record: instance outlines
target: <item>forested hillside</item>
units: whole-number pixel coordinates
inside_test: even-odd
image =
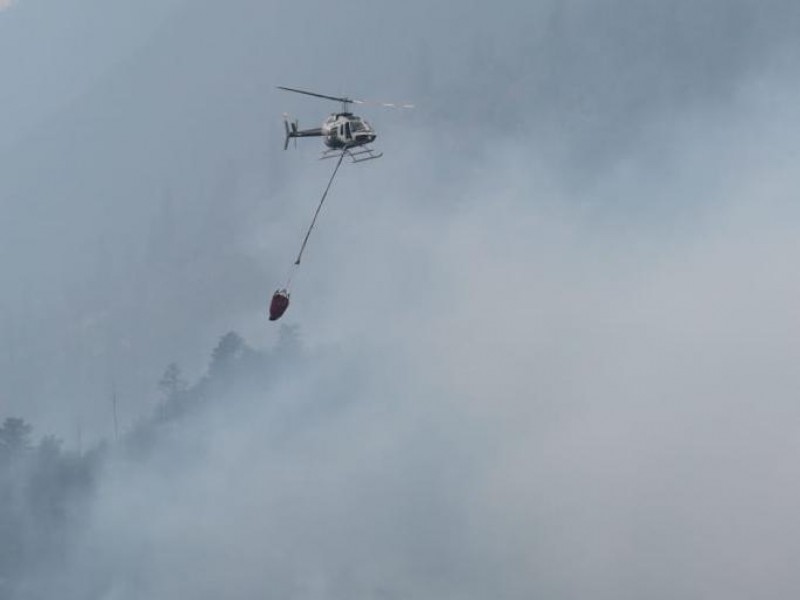
[[[267,350],[252,349],[235,331],[223,335],[211,353],[208,370],[198,381],[186,382],[177,363],[168,364],[157,386],[162,398],[153,413],[120,433],[119,440],[109,439],[85,449],[67,449],[63,440],[36,430],[33,424],[14,416],[5,416],[0,427],[0,600],[52,598],[53,575],[68,566],[70,555],[91,525],[92,511],[96,502],[102,502],[103,478],[111,470],[129,465],[170,461],[168,453],[189,452],[195,437],[203,434],[189,430],[192,425],[191,417],[198,417],[207,409],[224,402],[230,411],[236,411],[235,403],[244,390],[254,390],[265,402],[269,402],[282,369],[298,367],[304,360],[296,329],[284,325],[277,348]],[[182,430],[180,444],[165,444],[178,429]],[[95,595],[86,599],[105,597],[102,582],[94,588]]]

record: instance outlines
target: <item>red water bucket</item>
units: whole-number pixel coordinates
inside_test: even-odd
[[[286,289],[276,291],[273,296],[270,304],[269,313],[269,320],[274,321],[280,318],[288,308],[289,304],[289,293]]]

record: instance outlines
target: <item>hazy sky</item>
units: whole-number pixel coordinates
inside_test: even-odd
[[[412,114],[363,110],[378,130],[382,160],[343,168],[308,247],[284,322],[299,325],[306,344],[326,356],[319,372],[288,371],[277,401],[248,400],[234,415],[204,414],[197,420],[212,431],[201,457],[175,472],[159,464],[109,475],[85,549],[72,566],[78,574],[101,555],[121,581],[109,598],[134,598],[130,581],[145,577],[150,598],[449,598],[787,598],[800,587],[790,559],[797,553],[798,456],[800,301],[797,190],[799,5],[790,1],[588,0],[498,3],[185,1],[20,0],[0,14],[0,203],[2,350],[0,357],[0,416],[17,414],[72,441],[78,422],[93,440],[110,433],[109,393],[116,384],[125,423],[150,411],[164,365],[177,360],[194,379],[219,336],[234,328],[254,345],[269,347],[278,335],[264,314],[271,291],[282,284],[332,165],[318,162],[317,140],[301,140],[297,151],[282,152],[282,112],[315,127],[334,106],[274,90],[278,84],[418,105]],[[342,396],[351,403],[330,417],[324,406]],[[136,576],[123,570],[133,555],[142,556]]]

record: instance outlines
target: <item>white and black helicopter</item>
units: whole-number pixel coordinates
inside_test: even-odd
[[[285,151],[288,147],[290,139],[308,137],[322,137],[324,143],[327,148],[322,154],[322,159],[344,156],[349,156],[354,163],[380,158],[382,155],[369,146],[378,136],[374,129],[367,120],[353,114],[349,109],[350,104],[369,104],[368,102],[344,97],[336,97],[288,87],[276,86],[282,90],[340,102],[342,106],[341,112],[333,113],[324,121],[321,127],[317,128],[301,130],[297,120],[290,122],[286,117],[284,121],[286,134],[284,146]],[[410,104],[381,103],[378,105],[389,108],[408,109],[415,107]]]

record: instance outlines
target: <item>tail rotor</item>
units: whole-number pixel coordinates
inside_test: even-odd
[[[290,122],[288,113],[284,113],[285,139],[284,150],[288,149],[290,139],[294,138],[294,147],[297,148],[297,139],[298,135],[299,121],[295,120]]]

